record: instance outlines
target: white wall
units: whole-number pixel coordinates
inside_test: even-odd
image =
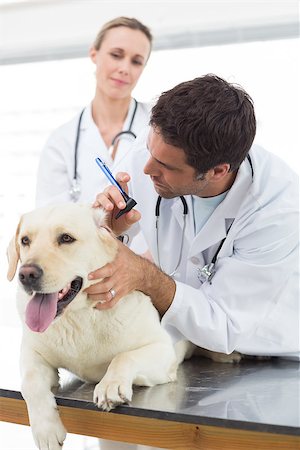
[[[249,40],[278,38],[298,35],[297,25],[299,10],[298,0],[198,0],[194,1],[152,0],[127,1],[81,0],[52,0],[10,1],[0,0],[0,64],[16,61],[26,61],[84,56],[102,24],[116,16],[123,15],[139,19],[150,27],[154,35],[154,48],[158,49],[188,46],[199,46],[230,42],[241,42]]]

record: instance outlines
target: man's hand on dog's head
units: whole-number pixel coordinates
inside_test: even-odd
[[[89,280],[95,280],[100,279],[101,281],[97,282],[88,288],[86,290],[91,301],[95,304],[95,308],[102,310],[112,308],[120,299],[133,291],[140,291],[149,296],[154,306],[162,317],[170,306],[174,298],[176,290],[176,283],[171,277],[160,270],[146,255],[143,257],[134,253],[124,245],[118,241],[118,251],[115,259],[101,268],[89,274]]]
[[[87,288],[86,291],[90,300],[97,303],[95,307],[100,310],[108,309],[111,308],[123,297],[134,290],[142,290],[138,288],[143,284],[144,273],[141,269],[141,260],[144,259],[137,255],[120,242],[118,242],[118,250],[116,258],[112,262],[107,264],[101,268],[89,274],[89,280],[102,280]],[[115,295],[111,295],[113,291]]]

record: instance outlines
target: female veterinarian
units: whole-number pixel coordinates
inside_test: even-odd
[[[98,34],[90,50],[89,55],[96,68],[96,86],[95,95],[91,103],[81,111],[70,121],[59,128],[51,135],[42,152],[38,172],[36,202],[38,207],[52,202],[76,201],[92,202],[96,194],[108,184],[107,180],[95,163],[95,158],[100,156],[113,172],[122,170],[122,166],[137,134],[148,123],[150,106],[144,103],[137,102],[131,95],[144,69],[151,52],[152,38],[150,29],[134,18],[118,17],[104,25]]]

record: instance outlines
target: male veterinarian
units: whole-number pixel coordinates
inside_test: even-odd
[[[116,212],[126,206],[117,187],[110,187],[97,196],[94,206],[102,205],[108,212],[110,226],[117,235],[133,233],[140,226],[147,241],[154,264],[147,259],[135,254],[120,242],[117,258],[112,262],[90,275],[94,279],[104,279],[87,290],[91,298],[99,301],[99,309],[110,308],[131,290],[137,289],[149,295],[161,316],[162,324],[176,340],[186,338],[201,347],[223,353],[239,352],[249,355],[270,355],[299,359],[298,232],[298,182],[295,173],[278,158],[253,144],[256,130],[256,122],[252,100],[242,88],[228,83],[215,75],[207,75],[181,84],[162,94],[153,109],[149,129],[137,139],[129,174],[119,173],[118,178],[125,188],[131,180],[130,193],[137,202],[136,208],[115,221]]]

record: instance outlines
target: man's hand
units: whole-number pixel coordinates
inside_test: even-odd
[[[153,304],[162,316],[172,303],[176,289],[176,285],[173,279],[161,271],[152,263],[147,259],[137,255],[119,241],[117,255],[113,262],[107,264],[103,267],[93,272],[89,275],[89,279],[93,280],[100,279],[102,280],[90,286],[86,291],[93,302],[98,301],[96,308],[101,310],[113,307],[120,299],[134,290],[138,290],[150,296]]]
[[[123,197],[117,187],[113,186],[108,186],[102,193],[98,194],[94,203],[93,202],[93,207],[96,208],[101,206],[108,213],[107,215],[108,225],[117,236],[122,234],[131,227],[130,226],[139,221],[141,216],[137,210],[133,209],[119,218],[115,219],[116,216],[119,211],[125,208],[126,205]],[[126,172],[121,172],[117,174],[116,178],[119,183],[124,191],[128,192],[127,184],[130,180],[130,176]]]
[[[143,281],[142,281],[144,274],[139,270],[140,266],[140,257],[133,252],[120,242],[119,241],[117,255],[113,262],[107,264],[101,268],[93,272],[89,275],[89,279],[93,280],[98,279],[102,279],[98,283],[94,284],[87,289],[87,292],[91,300],[100,302],[97,306],[98,309],[108,309],[115,305],[118,301],[121,298],[137,288]],[[113,297],[110,291],[112,290],[115,292],[115,296]]]

